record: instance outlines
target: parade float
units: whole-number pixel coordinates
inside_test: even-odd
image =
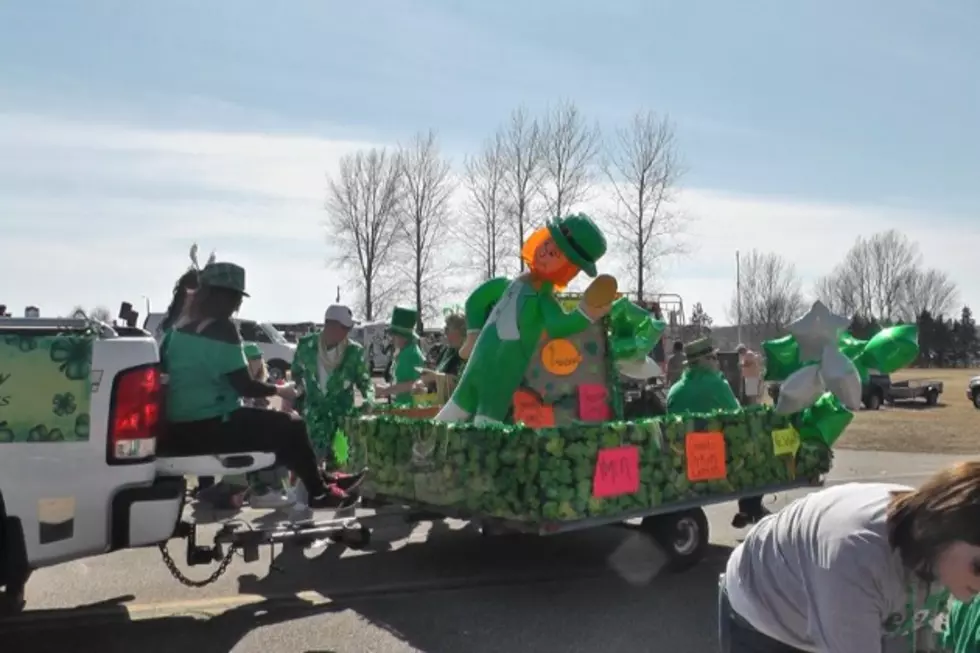
[[[648,357],[666,325],[619,293],[614,278],[596,274],[595,263],[605,251],[604,238],[586,216],[570,216],[535,233],[523,247],[530,272],[514,280],[495,279],[481,285],[466,302],[469,359],[451,399],[433,416],[420,419],[400,410],[350,417],[334,452],[352,468],[371,468],[362,494],[377,500],[416,507],[435,514],[473,519],[488,529],[549,534],[636,519],[666,549],[673,569],[694,565],[706,549],[709,532],[703,505],[821,484],[832,463],[832,447],[859,407],[862,369],[896,369],[909,363],[917,351],[914,327],[885,331],[870,342],[858,341],[843,332],[848,320],[833,315],[819,302],[788,327],[788,336],[765,344],[772,377],[784,381],[778,406],[753,406],[735,410],[661,415],[627,421],[623,417],[620,374],[641,378],[655,365]],[[563,309],[553,291],[570,280],[569,270],[553,274],[564,264],[595,277],[574,311]]]

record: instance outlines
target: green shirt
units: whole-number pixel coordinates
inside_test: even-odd
[[[198,333],[199,323],[192,323],[167,333],[161,346],[164,369],[168,376],[166,395],[166,413],[168,421],[179,422],[196,421],[226,416],[241,406],[241,399],[230,383],[227,375],[247,367],[242,340],[236,326],[229,320],[213,321]]]
[[[975,599],[969,603],[964,603],[957,601],[952,601],[947,627],[941,637],[941,644],[948,653],[980,653],[980,600]]]
[[[425,364],[424,356],[417,341],[410,342],[397,354],[393,371],[393,385],[417,380],[421,378],[421,370]],[[412,400],[412,391],[397,394],[392,399],[393,403],[404,404],[410,404]]]
[[[705,413],[717,410],[738,410],[740,406],[729,384],[721,372],[696,366],[685,370],[678,381],[670,387],[667,399],[667,413]]]

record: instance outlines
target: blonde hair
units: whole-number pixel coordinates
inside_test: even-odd
[[[269,376],[268,366],[263,358],[248,360],[249,371],[255,380],[266,382]],[[253,365],[257,363],[261,363],[261,367],[257,375],[253,370]]]

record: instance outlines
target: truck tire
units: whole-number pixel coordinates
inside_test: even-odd
[[[274,383],[286,378],[286,373],[289,368],[288,364],[284,361],[279,359],[275,359],[268,362],[269,380]]]
[[[867,410],[879,410],[881,406],[882,402],[882,393],[877,390],[873,390],[869,395],[865,402],[865,406]]]
[[[707,550],[709,542],[709,526],[707,517],[703,509],[699,507],[681,511],[651,516],[643,519],[640,528],[651,536],[664,551],[667,557],[666,568],[672,572],[681,572],[696,566],[703,558]]]
[[[934,389],[929,389],[925,395],[925,401],[928,406],[933,406],[937,405],[939,396],[938,390]]]
[[[972,394],[972,398],[975,408],[980,409],[980,387],[973,389]]]

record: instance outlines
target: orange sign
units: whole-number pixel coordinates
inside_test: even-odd
[[[725,479],[727,475],[726,458],[726,446],[723,434],[719,432],[693,432],[686,435],[685,442],[685,450],[687,462],[687,476],[689,480],[695,482]]]
[[[542,349],[541,354],[542,364],[549,373],[559,376],[568,376],[575,372],[582,360],[582,355],[571,341],[564,339],[555,339],[546,343]]]
[[[531,392],[524,390],[518,390],[513,394],[514,423],[523,423],[532,428],[540,428],[553,427],[555,423],[554,411],[552,406],[543,404],[537,396]]]

